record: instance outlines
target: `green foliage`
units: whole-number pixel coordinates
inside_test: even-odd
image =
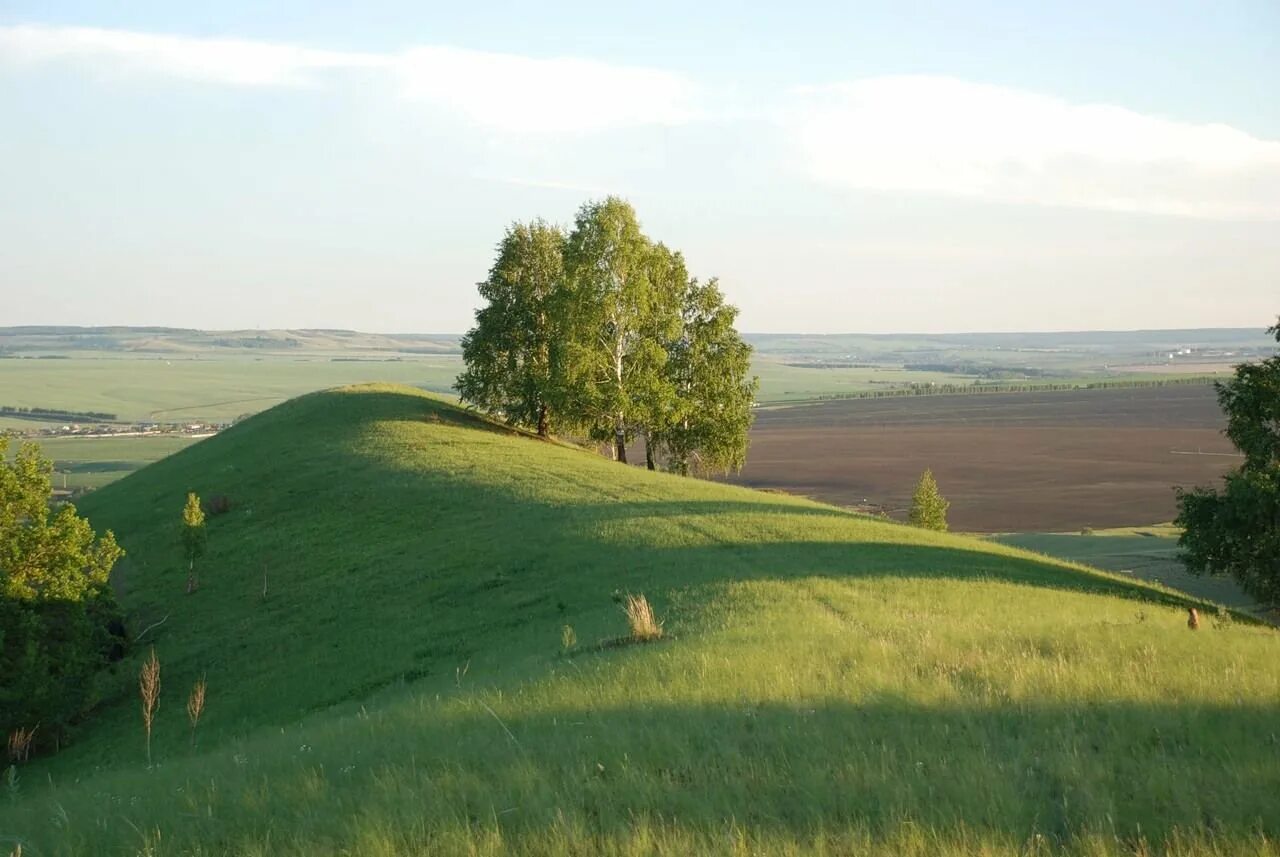
[[[679,473],[740,470],[745,463],[748,433],[753,420],[752,405],[759,381],[749,377],[751,350],[734,327],[737,309],[725,303],[715,278],[704,284],[692,279],[682,298],[680,334],[671,345],[667,373],[675,389],[674,407],[653,433],[652,439],[665,450],[670,470]]]
[[[123,633],[107,581],[112,568],[123,553],[109,530],[100,539],[70,503],[55,510],[50,508],[52,463],[42,457],[36,444],[25,444],[10,463],[7,459],[8,438],[0,437],[0,677],[0,734],[6,735],[15,728],[41,726],[37,736],[45,745],[62,740],[68,729],[97,702],[94,678],[117,642],[110,629]]]
[[[615,459],[627,461],[627,443],[643,435],[650,469],[656,466],[655,453],[663,453],[671,470],[684,473],[742,468],[756,382],[748,379],[751,351],[733,327],[737,309],[725,304],[715,280],[703,285],[689,277],[682,254],[645,237],[632,206],[615,196],[583,205],[568,236],[542,222],[513,225],[499,245],[498,258],[479,291],[487,304],[476,313],[477,324],[462,341],[466,369],[457,382],[463,400],[488,413],[547,436],[554,415],[558,428],[611,443]]]
[[[1228,419],[1226,434],[1245,457],[1244,463],[1225,477],[1222,491],[1200,487],[1187,491],[1179,490],[1177,524],[1184,529],[1179,541],[1187,568],[1195,574],[1230,574],[1246,592],[1264,603],[1280,604],[1280,354],[1258,363],[1237,366],[1233,379],[1217,384],[1218,399]],[[1268,330],[1280,343],[1280,323]]]
[[[913,494],[909,515],[909,524],[926,529],[944,532],[948,529],[946,514],[950,504],[942,496],[930,469],[926,469],[921,476]]]
[[[191,564],[204,555],[207,545],[207,530],[204,511],[201,505],[199,496],[194,492],[188,492],[182,515],[182,521],[180,535],[185,556]]]
[[[665,343],[676,334],[678,294],[686,279],[682,256],[650,241],[641,230],[633,207],[615,196],[602,201],[587,203],[580,209],[566,247],[566,263],[573,394],[573,403],[592,439],[612,440],[616,459],[627,461],[626,445],[641,427],[651,422],[673,395],[662,369],[666,361]]]
[[[552,431],[553,409],[562,397],[565,380],[565,341],[563,304],[564,266],[564,236],[560,229],[540,220],[511,226],[498,246],[498,254],[486,280],[477,287],[486,304],[476,312],[476,325],[461,341],[466,368],[456,382],[461,398],[489,413],[499,415],[513,424],[535,428],[542,437]]]

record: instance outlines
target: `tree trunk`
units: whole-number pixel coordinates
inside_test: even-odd
[[[646,466],[648,470],[652,471],[656,470],[652,437],[647,431],[645,437],[645,444]]]
[[[620,420],[615,428],[615,460],[624,464],[628,463],[627,459],[625,429]]]
[[[537,433],[539,437],[545,438],[549,436],[549,416],[547,404],[541,404],[538,411],[537,428]]]

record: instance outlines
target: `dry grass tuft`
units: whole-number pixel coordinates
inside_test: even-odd
[[[656,619],[651,606],[644,595],[632,595],[628,594],[625,599],[624,608],[629,624],[631,640],[635,642],[651,642],[662,638],[663,634],[662,622]]]
[[[29,760],[30,750],[38,725],[28,730],[22,727],[16,729],[8,736],[8,753],[10,760],[14,763],[25,762]]]
[[[191,743],[194,748],[196,741],[196,732],[200,718],[204,709],[207,685],[203,676],[193,686],[187,702],[187,711],[191,727]]]
[[[158,697],[160,690],[160,664],[152,647],[148,660],[143,664],[139,678],[139,685],[145,736],[147,761],[150,767],[151,761],[151,735],[155,712],[158,706]]]

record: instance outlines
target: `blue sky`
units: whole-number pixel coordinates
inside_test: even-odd
[[[0,280],[6,323],[159,324],[207,327],[347,327],[386,331],[460,331],[469,325],[476,290],[506,223],[535,216],[567,223],[584,199],[617,192],[634,202],[649,233],[684,251],[695,274],[720,277],[747,331],[942,331],[1263,325],[1280,310],[1280,6],[1273,1],[1112,3],[745,3],[349,4],[0,3]]]

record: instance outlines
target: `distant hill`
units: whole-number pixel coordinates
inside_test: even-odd
[[[158,327],[110,327],[27,326],[0,328],[0,353],[22,354],[31,353],[123,352],[128,353],[181,354],[193,352],[231,352],[247,350],[263,353],[365,352],[378,353],[435,354],[457,353],[460,348],[458,335],[448,334],[375,334],[333,329],[235,330],[214,331]]]
[[[994,854],[1271,853],[1280,831],[1280,744],[1271,739],[1280,710],[1280,634],[1203,610],[1203,630],[1186,629],[1186,600],[1173,593],[977,539],[924,532],[796,498],[638,470],[493,425],[433,396],[404,387],[360,386],[311,394],[275,407],[87,496],[81,509],[97,527],[111,527],[129,554],[114,578],[134,631],[156,626],[106,683],[110,701],[63,754],[21,769],[0,809],[0,834],[27,842],[26,854],[172,853],[229,854]],[[230,511],[212,518],[200,592],[187,596],[176,527],[186,490],[228,497]],[[137,660],[152,644],[163,667],[153,769],[145,769],[136,700]],[[650,597],[667,635],[656,644],[627,644],[621,602],[629,592]],[[187,690],[203,675],[210,691],[195,749],[184,709]]]

